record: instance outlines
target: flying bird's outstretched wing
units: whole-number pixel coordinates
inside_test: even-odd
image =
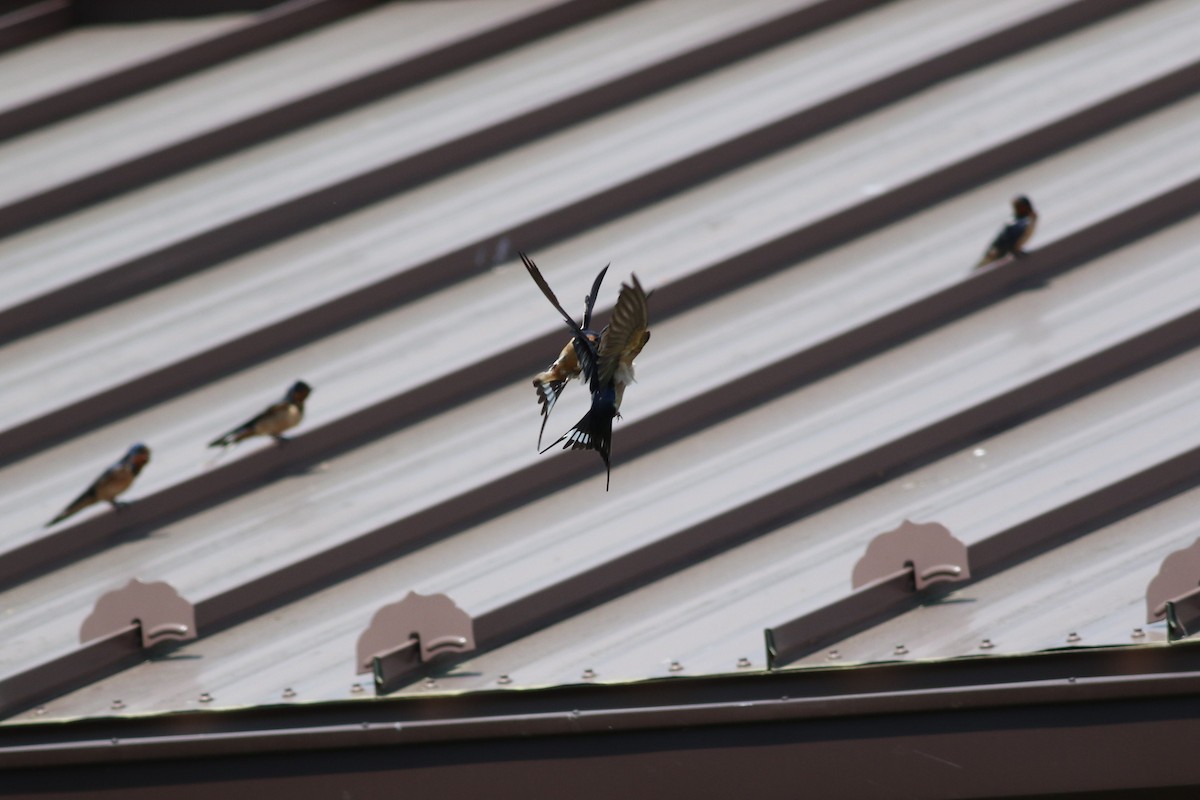
[[[598,353],[597,383],[605,387],[613,382],[626,383],[632,380],[632,363],[649,339],[647,295],[634,274],[631,285],[623,283],[608,326],[602,336]]]
[[[542,420],[538,438],[538,449],[540,450],[545,427],[550,414],[568,382],[574,377],[580,374],[580,368],[574,338],[566,343],[553,364],[546,370],[534,376],[533,381],[539,403]]]
[[[582,325],[583,330],[587,331],[591,330],[591,320],[594,307],[600,287],[608,269],[611,264],[606,264],[600,271],[595,278],[590,292],[585,298],[585,308]]]
[[[583,335],[583,330],[564,309],[535,264],[524,251],[517,251],[524,265],[537,286],[560,314],[569,328],[577,335]]]

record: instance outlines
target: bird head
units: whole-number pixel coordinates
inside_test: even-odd
[[[150,460],[150,449],[145,445],[141,443],[136,443],[127,452],[124,459],[126,462],[140,469],[143,466]]]
[[[289,389],[286,396],[287,401],[298,404],[302,404],[310,394],[312,390],[310,386],[303,381],[297,380]]]
[[[1033,212],[1033,207],[1031,202],[1027,196],[1023,195],[1018,195],[1011,200],[1012,205],[1015,215],[1019,217],[1026,216]]]

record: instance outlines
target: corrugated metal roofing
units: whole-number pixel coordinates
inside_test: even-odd
[[[871,537],[909,518],[942,522],[972,547],[1198,447],[1189,409],[1195,363],[1198,101],[1190,96],[1200,53],[1200,13],[1187,1],[962,3],[916,0],[839,7],[813,2],[715,3],[700,15],[692,2],[652,0],[528,38],[505,52],[216,158],[0,240],[6,297],[0,325],[17,338],[2,350],[0,546],[0,708],[20,719],[106,714],[117,697],[129,712],[235,705],[354,698],[354,643],[376,609],[413,591],[447,593],[474,617],[482,652],[435,675],[442,690],[574,682],[590,669],[601,681],[765,668],[764,631],[847,598],[850,569]],[[491,29],[568,2],[480,3],[484,16],[439,3],[388,5],[0,145],[0,166],[29,176],[7,184],[10,204],[235,119],[404,60],[405,49],[361,47],[362,64],[335,55],[415,19],[414,49]],[[985,636],[1003,653],[1057,646],[1069,630],[1091,643],[1123,643],[1140,626],[1141,591],[1166,552],[1191,543],[1187,491],[1126,519],[1129,508],[1058,548],[1029,554],[940,600],[832,644],[846,660],[947,657],[975,652]],[[528,378],[562,346],[563,328],[511,254],[529,248],[561,298],[580,297],[600,264],[613,263],[599,307],[611,306],[617,280],[634,271],[650,289],[653,333],[616,429],[611,493],[592,454],[535,454],[537,412]],[[143,663],[95,660],[76,638],[97,596],[135,577],[168,581],[197,606],[201,638]],[[277,396],[296,377],[315,386],[306,421],[288,445],[247,445],[217,461],[202,444]],[[91,511],[50,532],[40,526],[133,440],[155,451],[124,512]],[[967,278],[1015,192],[1030,193],[1042,214],[1030,258]],[[207,111],[213,87],[295,72],[296,81],[266,80],[267,93],[220,97],[216,114],[174,114],[173,105]],[[522,118],[512,136],[438,160],[439,149]],[[56,658],[99,671],[73,692],[50,677]],[[566,428],[585,402],[579,389],[557,408],[550,427]],[[120,133],[162,114],[172,124],[136,142]],[[1106,593],[1064,597],[1064,585],[1102,581]],[[754,42],[785,20],[799,29],[743,53]],[[88,148],[93,122],[121,148]],[[1130,529],[1156,531],[1126,550]],[[555,106],[571,115],[528,122]]]
[[[224,14],[190,19],[150,20],[138,23],[115,23],[75,27],[33,45],[5,52],[0,57],[0,69],[7,78],[0,87],[0,113],[5,113],[44,98],[56,95],[99,76],[121,70],[231,29],[247,18],[245,14]]]

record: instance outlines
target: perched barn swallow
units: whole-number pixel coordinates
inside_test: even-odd
[[[973,269],[978,269],[1009,255],[1016,257],[1025,255],[1023,248],[1034,232],[1038,216],[1027,196],[1021,195],[1012,199],[1014,219],[999,232],[984,255]]]
[[[565,440],[564,449],[589,449],[598,451],[606,466],[606,492],[609,486],[611,475],[610,457],[613,419],[618,416],[626,385],[635,380],[634,361],[649,339],[647,294],[634,274],[631,285],[623,283],[608,326],[602,332],[598,349],[595,354],[595,366],[590,375],[591,408],[577,424],[552,445]]]
[[[81,494],[45,526],[49,527],[98,502],[109,502],[115,509],[124,504],[117,502],[116,497],[128,489],[133,481],[150,459],[150,449],[141,443],[132,446],[120,460],[110,466]]]
[[[209,443],[208,447],[226,447],[253,436],[270,436],[279,441],[284,441],[283,432],[299,424],[303,417],[305,401],[312,391],[310,386],[303,381],[296,381],[288,390],[282,401],[273,404],[256,416]]]
[[[546,423],[553,408],[569,380],[583,374],[583,378],[590,381],[591,373],[590,367],[585,371],[583,364],[594,364],[596,350],[600,337],[591,327],[591,317],[600,286],[607,271],[608,264],[600,271],[594,281],[590,292],[585,298],[585,307],[582,325],[578,325],[564,310],[535,264],[524,252],[519,252],[528,272],[547,298],[562,315],[574,334],[562,349],[557,359],[543,372],[537,374],[532,380],[541,408],[542,423],[538,439],[539,451]]]

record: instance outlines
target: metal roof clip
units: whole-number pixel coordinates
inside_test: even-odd
[[[1165,557],[1157,574],[1147,586],[1146,595],[1147,622],[1152,623],[1166,618],[1168,641],[1175,641],[1185,638],[1200,630],[1200,538],[1187,548],[1172,552]]]
[[[377,694],[389,693],[407,681],[422,665],[443,654],[460,654],[475,650],[473,619],[445,594],[425,595],[410,591],[401,601],[383,606],[374,615],[370,624],[359,637],[356,650],[358,674],[374,673]]]
[[[944,526],[937,523],[916,524],[906,519],[898,528],[879,534],[868,545],[864,554],[855,565],[852,574],[852,587],[856,589],[878,581],[894,579],[900,573],[911,572],[915,591],[921,591],[933,583],[966,580],[970,578],[967,547]]]
[[[135,625],[140,629],[141,646],[146,649],[164,640],[185,641],[198,637],[193,604],[185,599],[170,585],[164,582],[144,582],[133,578],[122,588],[105,593],[98,598],[92,612],[84,621],[80,630],[80,642],[84,643],[116,633]]]

